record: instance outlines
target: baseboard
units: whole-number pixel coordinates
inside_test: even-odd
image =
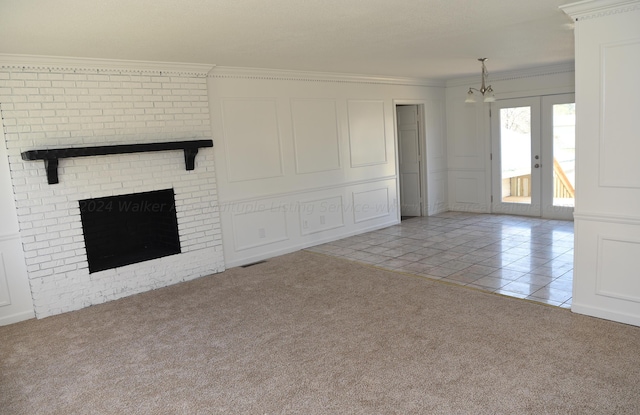
[[[448,212],[449,210],[448,206],[443,204],[444,205],[437,206],[439,207],[430,211],[429,211],[427,216],[431,216],[436,215],[442,213]]]
[[[324,238],[313,240],[290,246],[275,249],[271,251],[261,252],[260,254],[241,258],[225,262],[225,266],[227,269],[248,264],[278,256],[283,255],[310,247],[361,234],[381,229],[398,224],[399,220],[393,220],[395,221],[388,222],[342,234],[329,236]]]
[[[448,206],[448,211],[456,212],[471,213],[491,213],[489,209],[486,206],[478,204],[469,204],[453,203]]]
[[[36,317],[33,310],[28,310],[30,311],[26,311],[14,314],[0,318],[0,326],[4,326],[31,319]]]
[[[589,306],[577,303],[574,301],[571,307],[572,312],[613,321],[636,326],[640,326],[640,315],[627,314],[597,307]]]

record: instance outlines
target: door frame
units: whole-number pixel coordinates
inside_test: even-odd
[[[417,107],[418,113],[418,144],[420,152],[420,164],[419,168],[420,182],[420,189],[421,193],[420,198],[421,203],[420,210],[420,216],[428,216],[427,180],[426,173],[428,171],[427,164],[426,121],[426,115],[425,110],[426,102],[421,100],[394,100],[393,101],[394,138],[395,158],[396,167],[395,171],[396,175],[396,200],[395,207],[397,211],[397,220],[401,221],[401,213],[400,194],[401,188],[400,184],[399,147],[397,107],[402,106],[413,105]]]

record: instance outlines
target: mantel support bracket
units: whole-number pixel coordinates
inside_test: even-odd
[[[47,176],[48,184],[55,184],[59,183],[58,172],[58,166],[59,162],[58,159],[45,159],[44,162]]]
[[[198,148],[185,148],[184,151],[186,170],[194,170],[195,166],[195,158],[198,153]]]

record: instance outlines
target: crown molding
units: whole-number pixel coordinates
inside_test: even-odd
[[[490,73],[489,82],[505,81],[551,75],[575,72],[575,66],[574,62],[567,62],[565,63],[543,66],[518,70],[495,73]],[[479,73],[477,76],[452,79],[446,82],[446,87],[468,86],[477,83],[479,76]]]
[[[321,72],[283,70],[256,68],[251,68],[229,67],[217,66],[207,75],[212,78],[226,78],[268,80],[319,82],[383,84],[413,86],[436,87],[445,87],[445,82],[422,78],[415,78],[393,77]]]
[[[31,71],[70,72],[106,72],[160,74],[172,74],[204,77],[212,70],[215,65],[184,63],[125,60],[100,59],[94,58],[80,58],[49,56],[32,55],[0,54],[0,69]]]
[[[640,0],[584,0],[581,1],[560,6],[559,8],[576,21],[598,18],[616,14],[624,13],[634,11],[640,9]]]

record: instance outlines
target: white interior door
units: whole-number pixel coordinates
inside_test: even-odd
[[[492,108],[491,124],[492,130],[492,174],[493,178],[492,193],[492,211],[498,213],[534,216],[541,217],[541,167],[543,163],[541,156],[541,144],[540,101],[538,97],[497,101]]]
[[[419,110],[417,105],[396,106],[397,116],[399,159],[400,189],[400,194],[401,216],[421,216],[421,164],[419,124]]]

